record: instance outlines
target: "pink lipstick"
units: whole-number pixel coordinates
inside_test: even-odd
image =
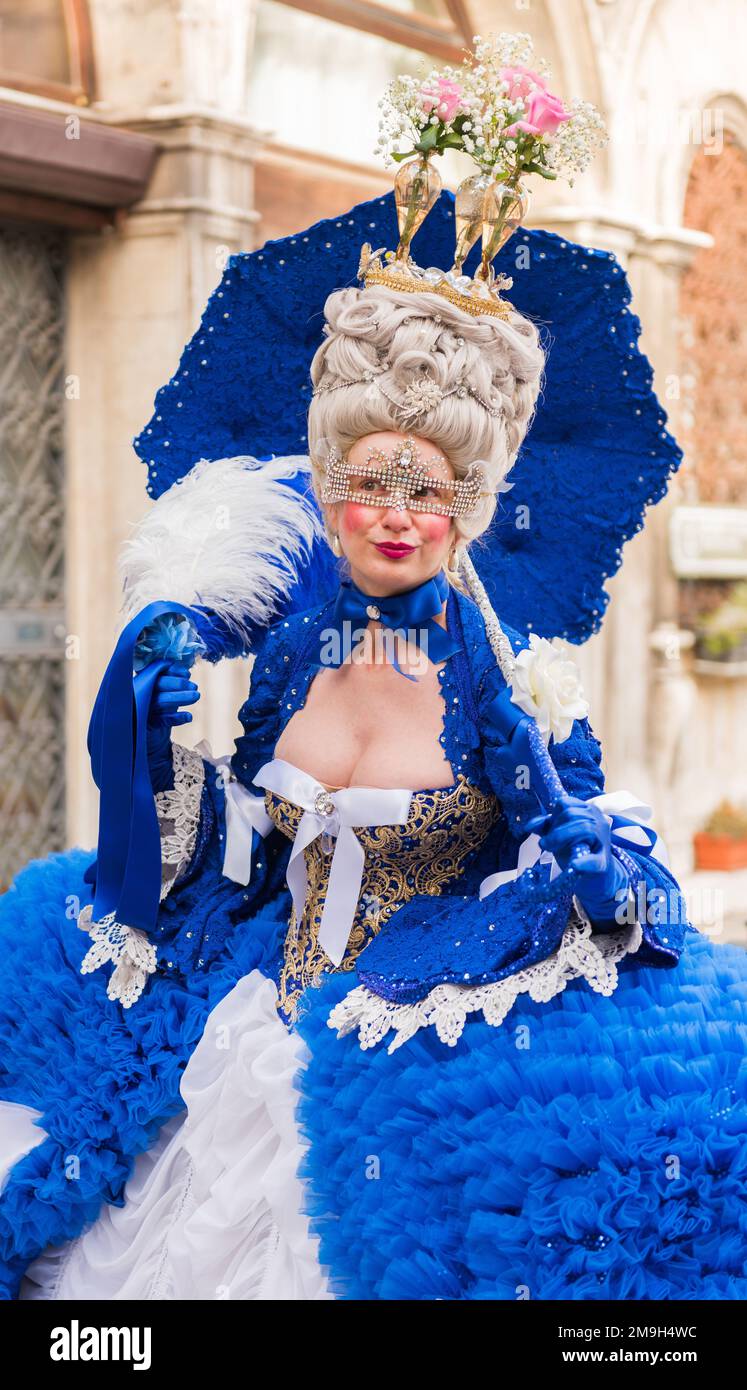
[[[402,558],[414,552],[415,547],[390,543],[375,544],[378,551],[390,558]]]

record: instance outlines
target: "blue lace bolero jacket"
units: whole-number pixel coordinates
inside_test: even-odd
[[[526,823],[539,809],[533,793],[516,786],[515,769],[507,767],[481,713],[506,684],[489,644],[481,612],[471,598],[451,588],[446,613],[448,630],[460,647],[446,662],[440,672],[444,711],[440,742],[455,773],[500,801],[503,813],[456,883],[445,888],[443,900],[418,894],[395,914],[399,937],[408,940],[399,928],[436,921],[448,904],[450,937],[458,938],[456,913],[474,925],[490,899],[478,902],[478,886],[487,875],[516,867]],[[242,887],[221,874],[226,829],[224,783],[207,761],[193,853],[161,905],[157,930],[159,970],[189,972],[208,969],[227,951],[245,919],[262,920],[268,972],[279,957],[288,923],[290,896],[284,879],[291,846],[279,833],[256,839],[250,883]],[[334,599],[276,622],[262,633],[256,647],[249,694],[238,715],[243,728],[230,761],[234,776],[256,795],[252,780],[259,768],[271,759],[285,724],[303,704],[319,666],[320,632],[329,625]],[[642,883],[657,892],[658,910],[641,921],[643,941],[635,959],[658,965],[676,964],[688,925],[679,888],[666,867],[650,854],[625,846]],[[549,750],[567,793],[587,799],[605,791],[600,745],[586,719],[575,721],[570,737],[558,745],[551,740]],[[558,941],[519,935],[487,978],[512,973],[551,951]],[[526,637],[504,625],[515,652],[528,645]],[[370,951],[365,951],[358,965],[361,971]]]

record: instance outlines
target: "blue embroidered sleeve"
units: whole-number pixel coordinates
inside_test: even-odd
[[[276,741],[283,684],[289,659],[287,630],[283,623],[276,623],[265,631],[258,642],[251,677],[249,694],[238,714],[244,732],[235,739],[235,749],[231,759],[231,769],[239,781],[255,794],[257,789],[252,785],[252,778],[262,764],[270,758]]]
[[[194,788],[199,781],[201,788],[198,821],[191,838],[189,853],[182,860],[173,886],[192,878],[205,860],[208,845],[213,833],[219,841],[225,842],[226,826],[225,783],[231,775],[255,792],[250,779],[264,759],[264,752],[272,740],[277,709],[276,680],[271,666],[266,665],[264,655],[272,629],[266,629],[258,636],[250,680],[250,691],[239,712],[244,731],[235,741],[235,750],[226,766],[226,760],[203,757],[195,750],[178,749],[172,786],[156,797],[160,821],[164,821],[174,803],[179,805],[182,822],[194,818]]]
[[[606,929],[614,930],[627,921],[639,920],[644,938],[637,958],[656,964],[676,964],[682,949],[685,932],[689,926],[683,894],[667,865],[651,851],[658,848],[653,830],[647,833],[625,823],[630,819],[604,803],[615,799],[606,792],[601,746],[587,718],[575,719],[569,738],[559,743],[551,738],[548,751],[567,794],[584,799],[597,801],[612,821],[613,851],[628,873],[631,895],[626,916]],[[539,804],[512,756],[507,756],[507,745],[492,732],[489,719],[481,717],[486,775],[503,804],[509,834],[504,838],[498,870],[515,867],[526,823],[539,810]],[[478,682],[478,706],[482,716],[489,702],[507,686],[494,660],[485,663]],[[503,625],[515,652],[529,645],[526,637]]]
[[[515,764],[515,759],[507,755],[507,745],[494,732],[486,712],[490,702],[506,688],[506,682],[489,647],[482,655],[482,662],[476,678],[478,712],[486,773],[492,787],[501,800],[511,834],[516,838],[522,838],[525,822],[540,810],[538,799],[526,784],[526,776]],[[588,719],[575,719],[569,737],[561,743],[551,739],[548,751],[566,791],[571,795],[587,799],[601,794],[604,789],[604,776],[601,766],[602,750]],[[514,629],[503,624],[503,628],[515,653],[529,645],[528,640]]]
[[[174,792],[159,797],[161,816],[174,807],[174,798],[180,799],[182,822],[195,815],[195,784],[200,783],[199,810],[191,835],[191,854],[183,861],[169,893],[160,906],[158,931],[159,969],[189,971],[206,968],[231,945],[231,939],[241,921],[251,916],[284,886],[284,862],[292,848],[285,838],[271,831],[266,838],[253,830],[249,882],[237,882],[223,870],[227,841],[227,790],[233,778],[261,801],[250,779],[264,760],[271,755],[275,740],[285,644],[279,632],[282,623],[259,634],[248,695],[238,714],[244,731],[236,740],[233,755],[212,760],[193,749],[177,753]]]
[[[526,823],[539,810],[539,802],[503,741],[486,716],[487,706],[507,685],[489,649],[475,654],[475,693],[486,781],[501,801],[505,818],[503,833],[494,838],[498,856],[493,871],[508,873],[505,881],[481,898],[476,893],[430,898],[420,894],[397,912],[388,930],[380,934],[362,956],[357,970],[360,981],[370,992],[391,1005],[410,1005],[425,998],[439,984],[468,984],[476,987],[520,975],[559,952],[567,928],[577,919],[569,876],[561,873],[550,879],[547,863],[536,863],[516,875]],[[624,837],[629,828],[612,814],[613,838],[619,833],[615,851],[629,873],[634,911],[613,925],[609,948],[625,956],[629,932],[640,922],[641,938],[635,960],[662,965],[676,964],[687,924],[681,894],[667,867],[650,853],[650,844],[636,846]],[[606,800],[601,746],[586,718],[574,721],[569,737],[560,744],[551,739],[548,750],[566,791],[577,798]],[[529,644],[518,632],[504,628],[516,651]],[[596,941],[610,936],[593,924]],[[657,905],[654,913],[646,908],[652,894]]]

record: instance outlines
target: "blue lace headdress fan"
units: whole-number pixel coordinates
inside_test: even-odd
[[[116,712],[124,732],[132,728],[131,667],[159,653],[142,638],[143,622],[175,612],[190,616],[208,660],[248,653],[267,624],[333,596],[340,579],[311,486],[306,425],[311,394],[310,363],[322,339],[325,301],[331,293],[358,280],[442,294],[470,313],[505,315],[500,289],[511,288],[511,306],[537,325],[547,360],[543,394],[491,526],[461,570],[485,617],[489,640],[508,682],[513,655],[495,613],[520,632],[581,642],[600,627],[608,599],[603,583],[620,565],[623,544],[641,525],[646,506],[662,497],[682,455],[652,388],[652,367],[636,345],[640,330],[625,273],[612,253],[572,243],[546,231],[518,226],[496,257],[490,222],[479,216],[465,243],[463,215],[457,219],[461,238],[453,271],[455,236],[455,200],[421,179],[433,153],[462,137],[457,116],[424,125],[410,182],[397,175],[394,192],[249,253],[232,255],[174,374],[157,393],[153,415],[134,443],[148,470],[148,493],[157,500],[124,552],[126,626],[95,707],[88,739],[103,798],[98,860],[108,853],[107,892],[97,890],[95,912],[114,911],[118,919],[148,926],[157,907],[160,865],[142,736],[131,757],[130,778],[112,764],[114,738],[104,736]],[[551,794],[560,788],[539,741],[535,750]],[[131,824],[129,851],[110,830],[118,815]],[[145,682],[135,727],[144,728],[150,687]],[[545,146],[539,141],[533,172],[543,172]],[[410,240],[417,229],[417,256],[423,270],[410,257]],[[127,880],[137,885],[121,917]],[[395,245],[398,253],[371,252],[371,245]],[[518,514],[532,516],[529,528],[514,524]],[[473,246],[483,229],[482,260]]]
[[[496,270],[512,274],[511,303],[538,325],[546,357],[545,387],[532,424],[508,479],[513,485],[480,543],[475,565],[495,610],[516,629],[581,643],[600,627],[609,597],[603,583],[620,567],[623,543],[642,527],[646,506],[662,498],[682,450],[666,428],[666,414],[652,389],[652,367],[636,345],[642,325],[630,307],[631,293],[624,271],[612,253],[578,245],[541,229],[521,229],[497,256]],[[282,486],[315,506],[308,484],[306,417],[311,394],[309,365],[321,339],[325,298],[336,289],[356,283],[362,242],[396,243],[397,225],[394,197],[389,194],[251,252],[232,255],[172,378],[157,392],[154,415],[133,443],[148,468],[148,494],[160,499],[203,460],[263,460],[288,458]],[[320,525],[306,552],[296,551],[293,576],[259,625],[328,597],[338,584],[337,569]],[[418,256],[424,265],[447,266],[454,257],[454,197],[444,191],[418,235]],[[130,565],[129,612],[165,591],[157,576]],[[251,649],[252,615],[248,613],[243,636],[225,648],[230,654]],[[533,519],[528,529],[514,525],[521,508]],[[155,536],[159,508],[154,508],[150,524]],[[218,638],[212,654],[222,654]]]
[[[168,597],[202,603],[213,619],[209,657],[252,647],[253,626],[329,597],[339,580],[307,481],[307,414],[312,392],[309,367],[323,336],[325,301],[333,292],[362,281],[406,294],[424,317],[435,319],[433,295],[486,323],[492,315],[510,322],[512,309],[536,324],[547,361],[544,394],[509,478],[510,495],[481,539],[476,565],[463,553],[462,575],[479,601],[519,631],[582,642],[599,627],[608,599],[603,583],[620,565],[623,542],[641,526],[645,507],[661,497],[682,456],[652,389],[652,368],[636,346],[640,328],[624,272],[611,253],[579,246],[544,231],[523,229],[529,204],[528,178],[575,178],[607,141],[603,118],[592,104],[576,98],[568,104],[549,90],[547,64],[535,58],[529,33],[476,37],[460,68],[435,69],[424,78],[394,77],[380,103],[379,149],[398,165],[393,193],[246,254],[232,256],[172,379],[157,392],[155,413],[134,444],[148,468],[148,492],[158,500],[205,460],[215,461],[200,490],[200,512],[232,460],[253,461],[255,475],[242,494],[257,497],[242,510],[248,549],[262,557],[267,583],[224,594],[226,577],[182,554],[168,576],[150,563],[147,542],[125,565],[129,612],[164,593],[164,577],[177,582],[186,559],[187,579]],[[436,158],[454,149],[469,157],[480,171],[462,181],[455,197],[441,191]],[[289,488],[310,505],[300,537],[285,508],[270,548],[260,526]],[[278,485],[263,489],[256,462],[272,460]],[[159,518],[176,506],[172,499],[146,527],[161,538]],[[221,548],[198,535],[199,553]],[[410,251],[417,233],[417,263]]]

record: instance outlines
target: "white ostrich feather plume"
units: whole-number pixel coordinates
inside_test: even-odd
[[[311,469],[307,456],[287,456],[264,463],[246,455],[214,461],[201,460],[154,503],[122,548],[119,565],[124,581],[123,626],[144,606],[159,599],[209,607],[235,631],[247,633],[249,623],[269,624],[297,578],[296,561],[307,558],[315,541],[324,537],[324,526],[311,498],[303,496],[280,480]]]

